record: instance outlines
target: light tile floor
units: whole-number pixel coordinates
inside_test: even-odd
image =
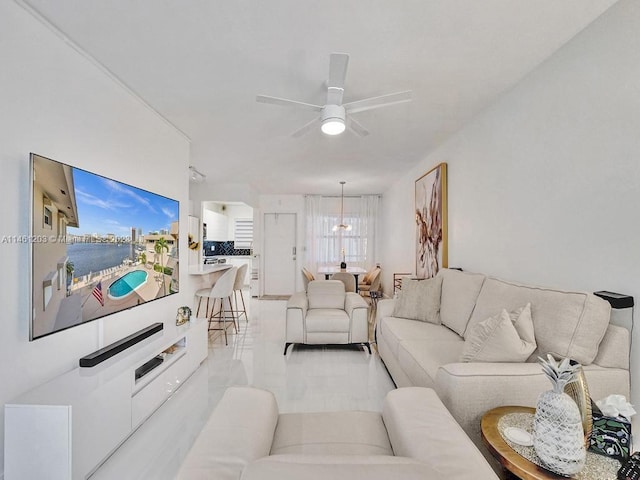
[[[171,480],[175,478],[185,457],[213,409],[229,385],[250,385],[272,391],[276,396],[281,412],[351,410],[381,410],[383,398],[394,386],[385,368],[376,354],[370,355],[361,348],[315,347],[294,346],[289,348],[287,356],[283,356],[285,310],[286,300],[258,300],[254,298],[249,303],[249,322],[241,318],[239,334],[229,334],[229,345],[225,346],[223,332],[211,332],[208,358],[189,380],[106,461],[90,478],[96,480]]]

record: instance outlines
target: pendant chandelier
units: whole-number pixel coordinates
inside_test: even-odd
[[[341,212],[340,223],[339,225],[335,225],[332,230],[335,232],[341,230],[345,231],[349,231],[353,228],[351,227],[353,226],[345,224],[344,219],[344,187],[345,181],[340,181],[341,187],[342,187],[341,194]]]

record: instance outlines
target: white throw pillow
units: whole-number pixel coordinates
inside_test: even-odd
[[[402,287],[395,303],[392,316],[402,318],[417,320],[435,324],[440,324],[440,302],[442,279],[439,275],[433,278],[420,280],[403,278]]]
[[[536,344],[530,302],[526,306],[509,313],[504,308],[500,313],[477,324],[466,338],[460,362],[525,362],[536,348]]]

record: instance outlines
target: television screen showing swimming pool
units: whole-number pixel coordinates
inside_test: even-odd
[[[179,202],[175,200],[56,161],[31,153],[32,196],[30,238],[26,239],[31,246],[31,276],[32,282],[30,340],[36,339],[178,292],[178,238]]]

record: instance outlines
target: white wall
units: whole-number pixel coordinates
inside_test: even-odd
[[[0,236],[29,235],[29,153],[34,152],[179,200],[181,212],[181,253],[186,251],[186,221],[188,210],[188,141],[173,128],[110,78],[102,71],[14,2],[0,2],[0,86],[0,106],[0,154],[2,171],[0,180],[3,202]],[[101,334],[107,344],[155,321],[164,321],[166,329],[175,328],[175,310],[184,302],[181,293],[29,343],[29,252],[27,244],[0,243],[0,262],[3,276],[0,300],[3,310],[0,346],[0,404],[4,404],[19,394],[77,366],[78,358],[99,348]],[[3,437],[0,435],[0,462],[3,466]],[[0,431],[4,430],[4,416],[0,414]],[[181,270],[181,284],[187,273]]]
[[[640,302],[640,34],[640,2],[621,0],[593,24],[567,44],[531,74],[389,189],[384,195],[384,287],[390,292],[392,271],[414,271],[414,250],[413,195],[415,179],[440,162],[448,162],[449,216],[449,265],[515,280],[563,288],[593,291],[604,289],[632,295]],[[640,329],[635,329],[631,373],[637,376],[640,365]],[[632,382],[632,399],[640,403],[640,382]]]

